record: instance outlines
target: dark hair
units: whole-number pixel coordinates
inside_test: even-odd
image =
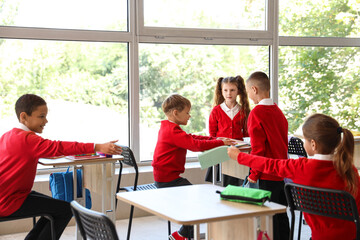
[[[178,94],[172,94],[166,98],[162,104],[162,108],[165,114],[166,114],[173,110],[177,110],[181,112],[185,107],[187,107],[191,108],[191,102],[186,98]]]
[[[236,85],[238,90],[238,94],[240,98],[241,111],[242,111],[245,117],[245,121],[244,128],[246,132],[247,130],[247,119],[250,112],[250,106],[247,93],[246,91],[244,79],[239,75],[235,77],[228,77],[224,78],[220,77],[217,81],[216,88],[215,86],[214,101],[214,106],[216,106],[224,102],[225,100],[222,94],[222,84],[227,83],[231,83]]]
[[[334,166],[339,175],[346,181],[346,190],[355,195],[357,194],[357,187],[359,183],[358,174],[354,170],[354,161],[353,157],[354,153],[354,138],[351,131],[340,127],[338,122],[331,117],[323,114],[315,114],[308,117],[302,128],[304,137],[308,140],[313,139],[317,144],[319,148],[319,152],[322,154],[334,154]],[[341,137],[341,133],[343,133],[343,140]]]
[[[40,106],[46,105],[46,101],[42,98],[36,95],[32,94],[24,94],[26,95],[22,95],[16,102],[15,106],[15,110],[18,120],[20,120],[20,116],[21,112],[25,112],[27,115],[31,116],[32,113]]]
[[[270,91],[270,81],[268,75],[263,72],[258,71],[251,74],[247,80],[246,83],[252,83],[258,87],[260,91]]]

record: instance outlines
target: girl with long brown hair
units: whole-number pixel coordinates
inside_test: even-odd
[[[273,159],[240,153],[238,149],[232,147],[228,149],[228,153],[231,158],[239,163],[250,167],[265,173],[292,179],[294,183],[322,188],[334,189],[347,191],[353,195],[356,201],[359,213],[360,211],[359,175],[357,170],[354,165],[354,138],[351,131],[341,127],[337,121],[331,117],[323,114],[314,114],[307,119],[302,128],[305,141],[305,149],[310,158],[288,159]],[[355,224],[351,224],[347,221],[339,219],[304,213],[305,220],[311,228],[313,240],[324,239],[355,239],[356,235],[356,229]]]
[[[210,136],[220,138],[228,138],[232,139],[243,140],[243,137],[248,137],[247,126],[247,120],[250,110],[248,97],[246,91],[244,79],[239,75],[235,77],[220,77],[217,81],[214,96],[214,106],[210,114],[209,121],[209,130]],[[230,184],[234,185],[238,185],[242,184],[242,180],[224,175],[223,182],[224,185]],[[209,168],[206,178],[206,181],[212,181],[212,168]],[[240,101],[238,103],[238,97]]]

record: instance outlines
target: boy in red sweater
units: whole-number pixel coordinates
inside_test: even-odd
[[[270,97],[270,81],[267,75],[262,72],[253,72],[246,82],[246,89],[249,97],[257,106],[254,107],[250,113],[248,119],[248,132],[250,137],[252,152],[251,150],[251,155],[261,156],[271,158],[277,158],[286,159],[288,150],[288,123],[283,113],[273,101]],[[272,192],[271,201],[284,205],[287,205],[284,189],[284,183],[283,178],[258,171],[254,169],[251,169],[248,179],[251,183],[256,183],[259,179],[259,188],[271,191]],[[289,239],[289,221],[286,213],[282,214],[276,214],[273,219],[274,238],[275,240],[284,239],[282,240]]]
[[[185,178],[180,177],[180,173],[184,173],[185,169],[186,154],[187,150],[196,151],[203,151],[226,144],[227,145],[232,145],[232,140],[228,139],[220,140],[213,137],[201,136],[189,134],[182,130],[179,125],[187,125],[190,115],[191,104],[189,100],[178,94],[172,94],[162,103],[162,108],[168,120],[163,120],[159,131],[157,143],[154,153],[153,162],[152,162],[154,178],[156,187],[161,188],[188,185],[192,184]],[[182,226],[180,230],[175,232],[168,238],[174,240],[191,238],[193,234],[193,226]]]
[[[25,94],[18,99],[15,105],[16,113],[20,123],[18,128],[14,128],[4,134],[0,139],[0,216],[21,216],[31,214],[46,213],[53,216],[55,224],[55,232],[58,240],[73,215],[72,214],[69,202],[58,200],[37,192],[31,191],[35,178],[38,160],[40,158],[45,158],[63,155],[70,155],[88,153],[93,153],[98,151],[109,154],[119,154],[122,152],[121,147],[116,146],[114,141],[102,144],[70,142],[54,141],[44,139],[35,133],[42,133],[47,121],[46,117],[48,112],[46,101],[37,95],[29,94]],[[50,222],[45,218],[40,218],[34,227],[25,238],[28,239],[51,239],[50,234]]]

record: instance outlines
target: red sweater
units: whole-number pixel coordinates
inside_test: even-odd
[[[275,103],[274,105],[257,105],[250,113],[248,119],[248,128],[251,144],[251,154],[254,155],[275,158],[286,159],[288,150],[288,123],[284,115]],[[275,181],[281,181],[284,179],[279,177],[270,175],[265,173],[263,174],[255,169],[251,169],[250,178],[255,181],[259,179]]]
[[[288,178],[292,179],[294,183],[323,188],[327,188],[341,190],[345,190],[345,181],[339,176],[334,167],[332,161],[320,160],[303,158],[297,159],[273,159],[240,153],[237,159],[239,163],[268,174],[273,174],[283,178]],[[356,233],[355,224],[351,223],[348,221],[304,213],[305,218],[312,231],[312,239],[315,240],[325,239],[329,240],[348,239],[355,239]],[[358,210],[360,213],[360,185],[356,199]],[[354,166],[354,171],[357,171]]]
[[[62,155],[68,155],[94,152],[94,144],[92,143],[87,144],[74,142],[69,142],[53,141],[42,138],[31,131],[26,131],[16,128],[14,128],[3,135],[0,139],[0,216],[6,216],[10,215],[20,208],[26,198],[31,191],[36,173],[38,159]]]
[[[169,182],[179,178],[179,175],[185,171],[185,165],[187,149],[193,151],[202,151],[224,145],[223,140],[217,140],[213,137],[192,135],[193,134],[188,134],[180,128],[180,126],[167,120],[161,121],[161,126],[158,134],[158,138],[154,153],[153,161],[152,164],[153,168],[154,180],[158,182]]]
[[[210,114],[209,121],[209,130],[210,136],[215,137],[225,137],[234,139],[243,140],[243,138],[248,136],[245,126],[245,117],[244,113],[240,110],[235,116],[232,121],[230,118],[222,109],[220,105],[216,105],[213,109]]]

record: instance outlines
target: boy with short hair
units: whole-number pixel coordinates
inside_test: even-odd
[[[190,115],[191,104],[189,100],[178,94],[171,95],[162,103],[162,108],[168,120],[162,120],[158,136],[157,144],[154,153],[153,162],[152,162],[154,178],[156,187],[161,188],[188,185],[192,184],[185,178],[180,177],[180,173],[184,173],[185,169],[186,154],[187,150],[196,151],[203,151],[220,146],[233,144],[233,141],[229,139],[220,140],[213,137],[203,136],[188,134],[184,131],[183,131],[179,125],[187,125]],[[175,232],[169,236],[169,239],[176,240],[184,240],[188,238],[192,238],[193,232],[193,226],[182,226],[180,230]]]
[[[270,81],[267,75],[262,72],[255,72],[250,75],[246,82],[246,89],[249,97],[256,105],[251,111],[248,118],[248,131],[250,138],[252,151],[251,154],[265,157],[274,158],[287,159],[288,145],[288,123],[283,113],[270,97]],[[287,205],[287,203],[284,191],[284,183],[283,178],[259,172],[254,169],[251,169],[248,179],[251,183],[256,183],[259,179],[259,188],[271,191],[272,192],[271,201],[284,205]],[[289,239],[289,221],[286,213],[283,214],[276,214],[273,219],[273,227],[274,239]]]
[[[15,110],[20,123],[18,128],[15,128],[3,134],[0,140],[0,216],[19,216],[31,214],[44,213],[50,214],[54,219],[55,230],[56,238],[59,239],[63,231],[72,217],[72,214],[69,202],[58,200],[48,196],[31,190],[34,182],[37,167],[38,159],[64,155],[70,155],[88,153],[93,153],[98,151],[109,154],[121,154],[121,147],[115,145],[116,140],[102,144],[55,141],[44,139],[35,133],[42,133],[47,121],[47,117],[48,110],[45,100],[38,96],[33,94],[25,94],[18,99],[15,105]],[[26,237],[26,239],[51,239],[50,234],[50,222],[42,216]]]

